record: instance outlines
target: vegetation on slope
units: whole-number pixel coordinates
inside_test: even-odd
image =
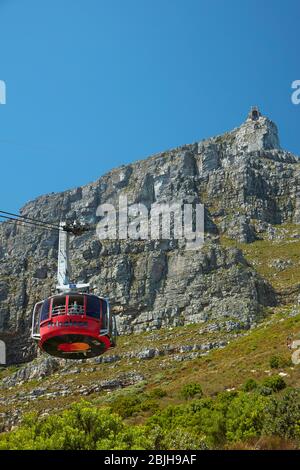
[[[146,360],[140,360],[134,355],[114,363],[104,363],[92,366],[89,362],[79,365],[76,374],[71,364],[70,375],[55,374],[38,381],[34,380],[9,389],[2,389],[1,394],[5,402],[1,407],[0,411],[18,408],[23,412],[23,420],[20,427],[0,435],[0,448],[5,449],[82,449],[166,449],[261,448],[300,448],[300,367],[291,363],[291,351],[287,348],[286,337],[298,338],[300,331],[300,315],[296,307],[287,306],[271,310],[267,319],[254,329],[231,338],[230,343],[226,347],[212,351],[201,357],[188,360],[183,352],[175,361],[173,356],[156,357]],[[90,394],[87,401],[82,402],[80,392],[51,399],[44,394],[24,403],[24,394],[37,387],[55,387],[56,382],[74,387],[96,382],[101,378],[113,378],[124,372],[133,371],[144,375],[144,381],[130,387]],[[200,325],[186,326],[135,335],[134,349],[149,347],[155,342],[156,347],[161,348],[167,344],[174,345],[215,338],[222,333],[203,333]],[[132,338],[122,337],[114,354],[124,354],[133,348]],[[11,370],[6,370],[4,375],[10,374]],[[9,405],[12,396],[14,401]]]
[[[300,390],[290,389],[281,394],[277,393],[286,386],[282,378],[273,376],[272,380],[268,379],[256,387],[254,391],[222,392],[213,397],[192,398],[187,396],[188,403],[179,405],[171,405],[161,410],[156,411],[141,425],[133,425],[126,422],[125,416],[141,411],[149,397],[140,397],[135,400],[132,396],[114,400],[109,407],[101,407],[86,401],[73,404],[71,408],[60,413],[37,419],[37,413],[32,413],[26,416],[21,426],[16,430],[0,435],[0,449],[63,449],[67,450],[92,449],[143,449],[158,450],[181,449],[206,449],[238,447],[243,448],[271,448],[279,445],[285,448],[298,448],[300,443]],[[191,390],[197,388],[195,384],[191,384]]]
[[[282,224],[274,227],[275,235],[273,240],[268,239],[265,234],[261,234],[261,239],[255,241],[251,243],[239,243],[225,236],[221,236],[221,243],[225,246],[234,246],[242,250],[245,257],[257,272],[263,277],[271,283],[271,284],[278,292],[300,287],[300,238],[299,225],[287,224]]]

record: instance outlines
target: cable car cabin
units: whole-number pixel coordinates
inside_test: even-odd
[[[95,295],[78,293],[63,294],[56,295],[36,304],[34,309],[32,323],[32,338],[39,341],[39,347],[47,353],[53,356],[69,359],[81,359],[94,357],[100,355],[115,344],[115,334],[116,330],[114,317],[110,313],[109,304],[108,300]]]

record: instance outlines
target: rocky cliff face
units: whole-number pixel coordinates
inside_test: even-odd
[[[181,199],[185,202],[206,204],[206,242],[201,250],[186,251],[184,245],[175,240],[150,240],[144,241],[122,240],[99,240],[95,231],[76,237],[72,243],[72,260],[74,279],[91,282],[95,293],[109,297],[118,319],[118,327],[121,334],[159,328],[166,325],[178,325],[196,322],[218,321],[239,322],[242,328],[248,328],[259,319],[265,306],[277,304],[276,294],[271,286],[257,274],[237,248],[226,248],[220,241],[223,235],[238,241],[249,243],[266,233],[272,234],[274,224],[290,222],[298,224],[300,220],[300,164],[295,156],[281,149],[276,125],[266,118],[252,111],[244,123],[238,128],[226,134],[159,154],[142,161],[113,170],[95,182],[63,193],[42,196],[24,206],[20,214],[51,222],[63,219],[84,221],[94,225],[100,220],[95,213],[99,204],[110,203],[117,207],[119,195],[126,195],[129,204],[141,202],[149,207],[156,202],[162,203]],[[0,229],[0,332],[9,347],[8,356],[9,363],[27,361],[35,356],[36,350],[30,339],[30,326],[32,309],[35,302],[53,293],[55,285],[58,238],[56,232],[28,228],[19,224],[1,223]]]

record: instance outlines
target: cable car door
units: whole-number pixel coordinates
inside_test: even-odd
[[[32,333],[31,335],[33,339],[39,340],[40,338],[40,320],[42,307],[44,302],[40,302],[36,304],[33,311],[32,322]]]

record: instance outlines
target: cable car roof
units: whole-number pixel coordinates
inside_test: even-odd
[[[75,292],[69,291],[71,292],[61,293],[55,294],[44,299],[45,300],[59,297],[74,296],[93,296],[105,301],[109,300],[105,297],[100,296],[96,294],[86,293],[79,292],[73,291]]]

